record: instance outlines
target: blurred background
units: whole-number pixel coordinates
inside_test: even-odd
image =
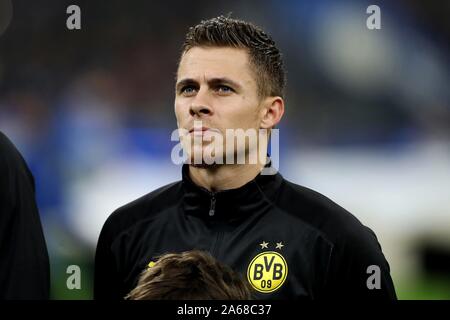
[[[181,177],[181,168],[171,162],[170,151],[177,143],[169,139],[176,126],[174,111],[174,76],[182,42],[187,29],[201,20],[232,12],[233,17],[253,21],[271,34],[283,53],[288,77],[285,115],[280,127],[280,171],[285,178],[323,193],[342,206],[375,231],[391,268],[391,272],[399,299],[450,299],[450,65],[449,61],[450,25],[450,1],[303,1],[299,0],[269,1],[159,1],[49,1],[0,0],[0,129],[15,143],[29,164],[37,182],[37,198],[50,255],[53,299],[92,299],[93,261],[96,243],[102,225],[110,213],[120,206]],[[70,290],[66,288],[67,265],[80,265],[82,272],[81,290]],[[367,7],[376,3],[381,9],[381,30],[370,30],[366,27]],[[71,3],[81,7],[81,30],[68,30],[66,9]]]

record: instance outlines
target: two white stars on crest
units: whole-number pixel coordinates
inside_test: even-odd
[[[264,241],[258,245],[262,246],[261,247],[261,249],[268,249],[268,247],[269,243]],[[276,247],[276,249],[280,249],[280,250],[285,246],[281,243],[283,242],[277,242]]]

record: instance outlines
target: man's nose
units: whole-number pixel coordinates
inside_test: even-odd
[[[211,105],[208,101],[207,92],[202,92],[202,90],[200,90],[197,94],[195,98],[191,103],[189,111],[191,116],[196,116],[200,117],[206,115],[211,115],[212,113],[212,109]]]

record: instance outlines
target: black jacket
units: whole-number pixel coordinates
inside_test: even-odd
[[[287,181],[279,173],[275,175],[260,175],[240,188],[213,193],[194,184],[189,176],[188,166],[184,164],[182,180],[160,188],[118,209],[108,218],[101,232],[96,253],[94,295],[96,299],[121,299],[136,285],[140,272],[160,254],[197,249],[209,251],[216,258],[240,273],[253,285],[255,299],[279,299],[374,298],[395,299],[396,295],[390,274],[389,267],[374,233],[362,224],[351,214],[321,194]]]
[[[34,179],[23,158],[9,140],[0,132],[0,300],[7,299],[19,300],[24,299],[49,299],[49,258],[38,211],[35,200]]]

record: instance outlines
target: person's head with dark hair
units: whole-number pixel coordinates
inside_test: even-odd
[[[180,136],[184,149],[192,163],[193,159],[205,158],[207,141],[198,147],[193,145],[190,136],[201,130],[206,135],[220,134],[223,138],[223,150],[216,150],[215,159],[233,159],[239,154],[244,154],[249,158],[255,159],[256,152],[256,143],[251,146],[242,144],[240,146],[228,149],[226,143],[228,130],[236,132],[240,130],[257,134],[262,130],[268,133],[278,124],[284,114],[284,102],[285,74],[281,54],[271,37],[260,28],[252,23],[224,16],[220,16],[212,19],[202,21],[188,30],[183,46],[176,77],[175,111],[178,127],[183,132]],[[266,163],[267,143],[257,136],[258,141],[262,146],[258,152],[263,155],[256,164],[252,162],[252,170],[246,171],[250,174],[258,172]],[[195,128],[195,121],[202,121],[201,128]]]
[[[248,53],[250,66],[253,72],[258,85],[258,92],[260,97],[277,96],[283,97],[286,78],[281,54],[271,37],[260,28],[252,23],[224,16],[220,16],[212,19],[202,21],[194,27],[191,27],[186,35],[185,41],[182,47],[182,53],[184,54],[194,47],[228,47],[232,48],[243,49]]]
[[[247,300],[251,299],[251,291],[248,283],[243,280],[240,275],[227,266],[219,262],[209,254],[202,251],[194,250],[181,253],[171,253],[163,255],[150,267],[142,272],[137,285],[125,298],[131,300]]]

